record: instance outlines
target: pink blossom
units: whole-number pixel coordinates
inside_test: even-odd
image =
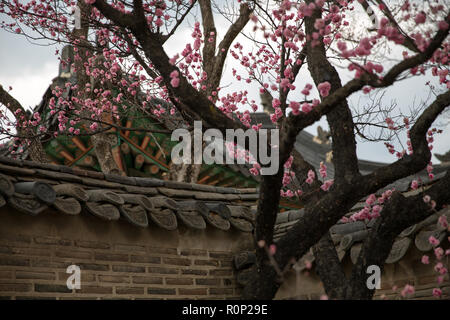
[[[88,4],[92,5],[93,4],[97,1],[95,0],[85,0],[85,3]]]
[[[437,297],[441,297],[442,294],[442,290],[437,288],[434,288],[432,292],[433,296]]]
[[[331,88],[331,84],[328,82],[323,82],[318,85],[318,89],[322,97],[327,97]]]
[[[271,244],[269,247],[269,251],[270,255],[273,255],[271,256],[275,255],[276,251],[276,246],[275,244]]]
[[[447,30],[449,28],[449,24],[445,21],[440,21],[438,25],[440,30]]]
[[[440,271],[443,267],[444,269],[443,264],[442,262],[438,262],[435,266],[434,269],[435,271],[440,272]]]
[[[320,188],[324,191],[328,191],[331,186],[333,185],[334,181],[335,180],[328,180],[326,181],[322,184]]]
[[[320,163],[320,167],[319,172],[322,178],[326,178],[327,176],[327,168],[325,164],[324,164],[322,160]]]
[[[312,109],[311,105],[308,103],[303,103],[301,106],[301,108],[302,112],[307,113],[309,113]]]
[[[401,296],[403,297],[407,297],[406,296],[414,294],[415,292],[414,286],[408,284],[407,283],[401,292]]]
[[[418,187],[418,182],[415,180],[414,179],[411,183],[411,189],[416,190]]]
[[[421,261],[423,264],[429,264],[429,256],[425,255],[423,255]]]
[[[439,247],[437,248],[435,248],[434,251],[435,255],[438,260],[441,260],[444,254],[444,252],[443,248]]]
[[[425,23],[426,19],[426,16],[424,12],[421,12],[417,14],[414,20],[416,23],[417,24],[421,24]]]
[[[372,212],[378,215],[381,211],[382,210],[381,206],[377,205],[375,205],[374,207],[373,205]]]
[[[375,203],[376,199],[376,198],[375,194],[371,194],[366,200],[366,202],[365,200],[366,204],[370,206],[371,205]]]
[[[178,87],[179,85],[180,79],[178,78],[172,78],[171,82],[170,82],[173,88],[174,87]]]
[[[94,131],[98,128],[98,123],[95,122],[91,124],[90,127],[91,130]]]
[[[180,79],[178,78],[179,74],[180,73],[176,70],[172,71],[170,75],[171,80],[170,84],[171,82],[172,87],[178,87],[179,85]]]
[[[431,244],[434,246],[440,245],[438,244],[440,243],[438,239],[437,240],[434,236],[430,236],[428,240],[430,244]]]
[[[306,259],[305,264],[306,269],[310,270],[312,267],[312,262],[308,260],[307,261]]]
[[[438,222],[441,227],[445,229],[448,228],[449,224],[448,225],[447,217],[444,215],[443,215],[439,217]]]

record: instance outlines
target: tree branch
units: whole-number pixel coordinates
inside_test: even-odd
[[[375,291],[374,289],[369,289],[366,285],[367,267],[371,265],[378,265],[382,271],[384,263],[390,252],[395,239],[404,229],[425,219],[438,210],[444,205],[448,204],[450,200],[450,170],[444,177],[434,184],[429,189],[418,194],[407,198],[398,192],[394,192],[391,198],[386,204],[381,212],[381,216],[370,231],[368,238],[364,242],[356,264],[353,269],[347,293],[346,294],[347,298],[356,299],[371,299]],[[429,203],[425,203],[423,199],[425,195],[430,196],[436,203],[436,210],[433,210]]]

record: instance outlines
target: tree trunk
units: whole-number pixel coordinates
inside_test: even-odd
[[[112,152],[112,147],[113,143],[107,133],[97,133],[91,137],[95,152],[102,172],[109,174],[117,174],[121,175],[123,173],[119,168],[114,159]]]

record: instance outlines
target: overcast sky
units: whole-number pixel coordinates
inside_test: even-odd
[[[58,72],[58,62],[54,46],[39,46],[31,43],[24,37],[8,33],[0,29],[0,78],[0,82],[6,89],[9,85],[13,87],[11,94],[25,107],[33,107],[39,103],[46,89]],[[418,77],[398,83],[386,91],[384,103],[389,104],[394,100],[402,110],[407,110],[416,103],[427,98],[429,91],[425,86],[426,82],[432,80],[435,84],[435,79],[430,77]],[[358,141],[358,156],[363,159],[375,161],[388,162],[396,161],[396,158],[388,153],[383,143],[363,142]],[[444,153],[450,150],[450,128],[448,117],[439,124],[445,124],[439,128],[444,129],[444,134],[435,137],[434,152],[439,153]],[[180,53],[186,44],[186,39],[190,39],[191,30],[184,28],[172,39],[167,43],[166,49],[171,57],[176,52]],[[242,90],[244,82],[236,83],[230,75],[232,67],[239,68],[231,57],[227,62],[222,84],[233,84],[224,91]],[[259,102],[258,86],[248,86],[249,96]],[[223,36],[227,27],[226,21],[222,20],[217,24],[219,40]],[[306,129],[311,133],[316,134],[316,129],[319,124],[323,127],[327,126],[324,118],[318,123]],[[350,99],[351,104],[356,105],[360,99],[366,99],[360,94],[355,94]],[[306,72],[300,75],[302,88],[307,81],[309,77]],[[343,83],[349,80],[350,74],[345,71],[342,75]],[[245,42],[242,36],[237,41]],[[438,163],[437,159],[433,157],[434,163]]]

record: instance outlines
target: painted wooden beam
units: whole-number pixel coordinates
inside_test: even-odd
[[[129,138],[125,136],[121,133],[121,138],[127,142],[130,146],[133,153],[133,149],[137,150],[143,153],[146,158],[149,158],[154,161],[153,162],[159,166],[160,166],[160,169],[166,170],[170,169],[169,168],[168,164],[156,158],[152,155],[147,152],[146,150],[142,150],[139,145],[138,145]]]
[[[73,162],[75,159],[69,152],[65,150],[61,150],[59,153],[59,155],[60,155],[70,162]]]
[[[120,148],[121,147],[117,146],[111,149],[113,157],[113,158],[117,165],[120,170],[124,173],[126,173],[126,169],[123,163],[121,155]]]
[[[219,172],[219,173],[214,175],[210,177],[204,181],[204,184],[213,185],[214,185],[222,179],[223,179],[224,175],[224,172]]]
[[[150,137],[149,135],[145,135],[145,137],[144,137],[140,146],[141,148],[145,150],[147,147],[150,141]]]
[[[127,120],[126,123],[125,127],[127,128],[131,128],[132,126],[132,120]],[[130,130],[126,130],[124,134],[127,137],[129,137],[131,131]]]
[[[72,141],[83,153],[87,151],[88,148],[86,147],[79,137],[74,137],[71,139]]]
[[[158,173],[160,170],[160,169],[157,165],[151,164],[145,164],[144,167],[144,172],[149,173],[154,175]]]
[[[120,146],[120,147],[122,154],[126,155],[130,154],[131,150],[130,151],[130,146],[126,143],[122,143]]]
[[[216,168],[215,166],[211,166],[207,167],[200,172],[198,178],[198,183],[202,183],[200,181],[204,179],[205,177],[210,175]]]
[[[144,163],[145,158],[144,157],[142,154],[137,154],[139,155],[136,155],[134,162],[134,168],[140,170],[142,167]]]

